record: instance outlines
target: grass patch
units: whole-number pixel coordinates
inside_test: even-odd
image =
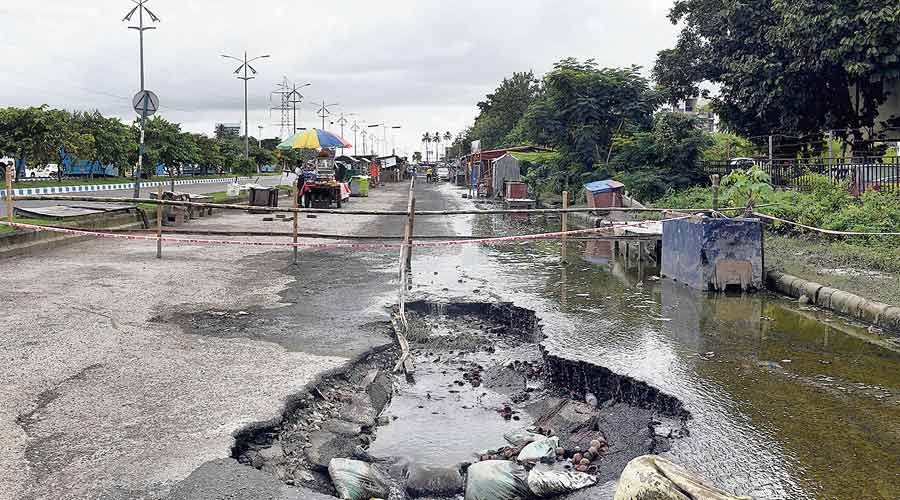
[[[15,217],[14,220],[15,223],[35,225],[59,225],[61,221],[56,221],[51,219],[33,218],[29,218]],[[22,230],[5,225],[0,225],[0,234],[22,231]],[[7,222],[7,218],[3,218],[3,222]]]

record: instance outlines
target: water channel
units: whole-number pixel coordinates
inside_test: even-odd
[[[758,499],[897,498],[900,491],[900,349],[894,336],[874,331],[852,321],[772,294],[720,295],[696,293],[664,280],[655,280],[656,267],[623,262],[608,241],[567,242],[565,261],[558,242],[535,242],[484,247],[468,246],[417,251],[414,268],[414,292],[446,298],[508,301],[535,310],[543,322],[548,351],[568,358],[587,361],[647,382],[682,400],[694,418],[688,424],[691,436],[676,441],[667,455],[722,487]],[[519,234],[558,229],[560,220],[547,217],[528,219],[483,215],[457,219],[450,224],[458,234]]]

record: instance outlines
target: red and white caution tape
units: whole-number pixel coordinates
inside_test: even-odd
[[[0,222],[0,224],[16,228],[81,236],[138,241],[161,241],[168,244],[210,245],[227,245],[269,247],[298,247],[314,249],[346,248],[357,249],[386,249],[403,247],[405,243],[299,243],[271,241],[225,240],[186,238],[158,237],[150,235],[138,235],[111,233],[16,223]],[[512,242],[559,239],[565,236],[573,236],[594,234],[607,231],[615,226],[571,231],[476,239],[442,241],[428,241],[412,242],[413,247],[423,247],[453,246],[475,244],[496,244]],[[644,223],[624,223],[617,226],[638,226]]]

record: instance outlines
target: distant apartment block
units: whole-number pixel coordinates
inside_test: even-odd
[[[236,137],[240,137],[242,128],[240,123],[220,123],[215,126],[215,135],[217,138]]]

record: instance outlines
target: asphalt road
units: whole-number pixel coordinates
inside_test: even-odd
[[[181,493],[192,499],[233,497],[245,481],[247,498],[260,498],[257,493],[295,495],[278,484],[257,485],[275,480],[220,460],[229,457],[235,433],[248,425],[277,418],[285,402],[327,372],[341,367],[371,347],[391,342],[383,326],[389,317],[385,306],[396,302],[397,250],[338,250],[301,252],[301,266],[290,265],[291,251],[247,246],[165,246],[162,260],[155,259],[155,244],[139,241],[85,240],[29,256],[3,259],[0,277],[0,301],[5,309],[0,335],[0,402],[0,500],[63,499],[158,499]],[[384,234],[401,234],[404,221],[401,217],[358,217],[330,214],[300,220],[303,231]],[[190,222],[192,227],[244,229],[289,228],[286,222],[263,221],[263,216],[237,212]],[[392,209],[406,206],[406,186],[395,184],[373,190],[371,197],[350,202],[353,208]],[[422,230],[445,233],[449,227],[435,223],[421,225]],[[435,201],[444,195],[434,190]]]
[[[228,182],[222,182],[220,183],[210,183],[176,186],[176,191],[200,194],[225,191]],[[123,197],[131,198],[133,195],[133,189],[127,190],[101,191],[81,193],[86,196],[92,196],[108,198]],[[15,202],[15,206],[24,208],[29,207],[41,207],[58,205],[65,202],[51,201],[22,201],[20,202]],[[280,176],[262,176],[249,181],[241,181],[244,182],[253,182],[265,186],[275,186],[279,184]],[[155,193],[157,188],[148,189],[144,187],[141,191],[141,198],[149,198],[151,191]],[[0,218],[5,217],[6,213],[5,203],[0,203]],[[102,203],[78,203],[82,206],[102,206]]]

